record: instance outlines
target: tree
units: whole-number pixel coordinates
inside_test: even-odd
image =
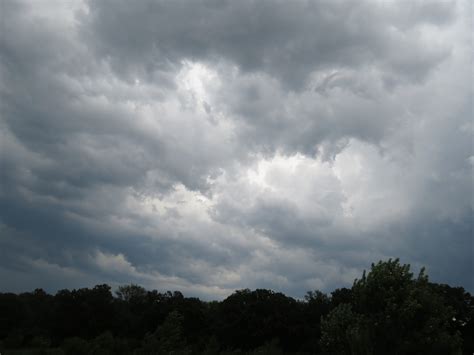
[[[141,353],[146,354],[189,354],[183,334],[183,316],[177,311],[172,311],[167,317],[163,324],[157,328],[155,332],[146,336],[145,337]]]
[[[117,297],[121,300],[126,302],[133,303],[140,303],[144,301],[146,297],[147,293],[146,289],[142,287],[137,285],[131,284],[132,285],[127,285],[119,286],[118,290],[116,292]]]
[[[453,308],[443,302],[443,298],[431,287],[423,268],[416,279],[410,271],[410,265],[401,265],[398,259],[390,260],[373,264],[367,276],[365,272],[360,280],[355,280],[352,290],[353,304],[349,305],[342,304],[334,309],[323,323],[322,336],[322,344],[328,352],[338,351],[342,354],[353,354],[371,351],[376,354],[417,354],[421,353],[440,354],[456,354],[461,352],[461,341],[460,334],[453,325],[452,317],[455,313]],[[343,342],[344,351],[335,348],[337,342],[328,340],[336,338]]]
[[[454,312],[452,319],[452,324],[455,329],[460,332],[463,339],[463,354],[474,354],[474,337],[471,335],[474,334],[474,297],[473,297],[461,287],[451,287],[445,284],[441,284],[431,283],[430,285],[434,292],[435,292],[442,298],[443,302],[446,306],[451,308]]]
[[[297,340],[301,333],[296,326],[301,318],[298,312],[298,305],[295,300],[280,293],[276,293],[272,291],[263,289],[259,289],[252,291],[246,289],[237,291],[222,302],[219,307],[219,321],[221,325],[218,330],[219,341],[224,348],[240,348],[243,350],[249,350],[263,345],[267,342],[278,339],[283,349],[291,348],[293,340]]]
[[[339,288],[331,292],[331,299],[330,297],[331,305],[331,309],[333,309],[339,305],[344,303],[351,304],[352,302],[352,290],[347,288]]]
[[[429,282],[423,270],[415,277],[408,266],[401,264],[398,259],[377,263],[348,289],[344,288],[333,291],[330,296],[319,291],[309,291],[303,300],[296,300],[281,293],[263,289],[237,291],[222,301],[205,302],[184,296],[179,292],[148,291],[137,285],[121,286],[114,298],[108,285],[99,285],[94,287],[59,291],[53,296],[40,289],[20,294],[0,293],[0,353],[71,354],[133,354],[137,355],[174,354],[278,354],[282,353],[325,354],[460,354],[472,354],[474,350],[472,337],[474,326],[474,298],[461,287],[454,287]]]
[[[309,291],[305,296],[305,306],[304,304],[305,311],[303,316],[305,321],[307,333],[306,338],[308,339],[306,343],[307,350],[317,354],[319,351],[319,340],[321,336],[321,318],[325,316],[329,313],[331,304],[330,299],[326,294],[317,290],[315,291]]]
[[[323,318],[321,326],[322,330],[322,334],[320,342],[323,349],[326,353],[333,354],[343,354],[366,355],[373,354],[373,351],[369,334],[369,329],[363,316],[353,312],[352,305],[346,303],[342,303],[331,311],[328,316]]]

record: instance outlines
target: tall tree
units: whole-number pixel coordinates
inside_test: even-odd
[[[366,353],[371,350],[376,354],[418,354],[422,353],[439,354],[456,354],[461,352],[461,339],[460,332],[456,330],[454,320],[455,310],[444,302],[442,296],[433,290],[423,269],[415,279],[410,271],[410,265],[401,265],[398,259],[390,260],[372,265],[369,274],[364,273],[361,279],[355,281],[352,290],[353,304],[349,306],[340,306],[333,310],[323,323],[322,336],[322,344],[326,351],[334,353],[341,353],[339,349],[334,349],[335,343],[327,340],[338,337],[344,341],[344,353]],[[366,347],[370,343],[370,350]]]

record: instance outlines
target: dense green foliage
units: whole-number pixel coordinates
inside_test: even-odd
[[[472,354],[474,350],[472,338],[474,331],[474,298],[462,288],[430,283],[423,270],[415,278],[408,265],[401,265],[397,259],[372,265],[370,271],[354,282],[352,288],[337,289],[329,295],[316,291],[308,292],[303,300],[296,300],[283,294],[263,289],[237,291],[221,302],[203,302],[196,298],[186,298],[179,292],[166,292],[148,291],[137,285],[121,286],[113,296],[109,285],[99,285],[91,289],[62,290],[51,296],[42,290],[22,294],[0,293],[0,354],[7,354],[216,354],[276,354],[287,353],[312,354]]]

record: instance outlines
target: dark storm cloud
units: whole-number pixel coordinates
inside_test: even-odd
[[[437,280],[472,287],[467,276],[472,268],[472,114],[471,55],[465,2],[416,2],[404,4],[302,1],[291,2],[149,1],[23,2],[1,1],[0,72],[1,185],[0,192],[0,289],[17,291],[43,287],[50,289],[133,282],[160,289],[177,289],[208,298],[221,297],[240,287],[270,287],[298,297],[311,288],[329,289],[350,283],[370,262],[387,257],[399,257],[418,266],[427,265]]]
[[[384,3],[362,2],[355,4],[340,2],[297,1],[289,3],[264,1],[222,2],[205,1],[191,2],[165,2],[145,1],[132,5],[125,1],[112,3],[91,1],[87,10],[77,15],[81,25],[81,35],[99,57],[109,61],[115,73],[129,81],[139,78],[144,81],[163,83],[161,78],[165,73],[179,70],[185,60],[204,62],[218,70],[226,84],[216,95],[214,101],[202,103],[211,110],[231,115],[238,128],[239,141],[243,141],[253,150],[272,155],[275,150],[282,149],[289,154],[301,152],[311,155],[321,151],[321,145],[326,146],[326,156],[334,156],[347,137],[355,137],[378,144],[389,132],[394,130],[406,110],[393,94],[393,89],[405,90],[400,86],[423,82],[431,72],[451,54],[452,43],[432,40],[426,33],[428,28],[449,26],[455,18],[455,4],[447,2],[426,3],[418,2],[402,6]],[[301,95],[295,94],[304,89],[310,89]]]
[[[198,1],[194,2],[180,1],[142,1],[132,4],[126,1],[90,1],[88,10],[84,20],[84,33],[102,56],[110,56],[120,72],[124,68],[148,75],[153,75],[154,70],[175,66],[183,59],[213,61],[228,60],[236,64],[244,72],[264,71],[293,87],[301,85],[311,70],[338,67],[359,67],[372,63],[412,79],[423,78],[446,53],[444,49],[433,45],[429,48],[419,49],[416,28],[422,24],[443,25],[450,22],[454,15],[452,2],[440,2],[428,4],[416,3],[405,6],[368,2],[351,3],[310,1],[281,2],[263,1]]]

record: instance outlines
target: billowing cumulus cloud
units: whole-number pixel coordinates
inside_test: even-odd
[[[1,2],[0,71],[1,186],[0,193],[0,289],[16,291],[44,287],[51,291],[66,287],[80,287],[105,282],[115,285],[132,282],[160,290],[175,289],[205,298],[223,298],[237,288],[271,288],[299,297],[312,288],[327,291],[350,284],[372,261],[395,256],[417,267],[425,265],[434,280],[472,289],[472,234],[474,154],[472,148],[472,6],[466,1],[391,3],[375,1],[350,2],[210,1],[90,1],[77,2],[8,0]]]

